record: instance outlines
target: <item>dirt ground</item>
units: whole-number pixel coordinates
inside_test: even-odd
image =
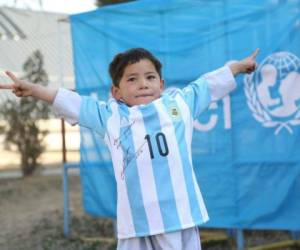
[[[62,181],[61,176],[36,176],[23,179],[0,179],[0,250],[69,250],[116,249],[116,242],[114,239],[113,222],[107,219],[92,218],[84,214],[81,203],[81,194],[80,181],[78,176],[71,176],[69,181],[70,191],[70,208],[72,217],[71,222],[71,236],[67,239],[63,234],[63,202]],[[228,238],[224,232],[219,230],[211,231],[204,230],[201,237],[203,241],[202,249],[213,250],[227,250],[236,249],[232,239]],[[246,233],[246,245],[251,246],[285,240],[290,240],[288,232],[268,232],[264,231],[258,232],[252,231]],[[299,247],[286,247],[282,246],[279,250],[291,250],[300,249]]]
[[[64,249],[115,249],[114,241],[102,242],[98,239],[94,240],[92,237],[113,237],[113,223],[109,220],[101,220],[90,217],[84,214],[81,204],[81,194],[80,181],[78,176],[70,176],[69,182],[70,190],[70,209],[72,217],[71,222],[71,237],[65,238],[63,234],[63,202],[62,181],[61,176],[35,176],[22,179],[0,179],[0,250],[20,250],[51,249],[55,250]]]

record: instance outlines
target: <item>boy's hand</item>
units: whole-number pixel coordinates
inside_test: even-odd
[[[11,89],[14,94],[19,97],[33,96],[33,90],[35,85],[31,83],[28,83],[24,81],[17,78],[12,72],[8,71],[5,71],[6,75],[13,81],[13,83],[9,85],[5,84],[0,84],[0,89]]]
[[[259,51],[258,47],[251,55],[245,58],[240,61],[233,63],[230,65],[229,66],[234,76],[241,73],[251,73],[255,70],[257,65],[256,62],[256,57],[259,52]]]

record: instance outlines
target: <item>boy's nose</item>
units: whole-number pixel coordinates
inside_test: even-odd
[[[142,88],[147,88],[148,86],[148,81],[146,79],[142,79],[140,82],[141,89]]]

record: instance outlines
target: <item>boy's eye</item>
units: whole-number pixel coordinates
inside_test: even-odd
[[[156,78],[156,76],[152,75],[150,75],[146,78],[149,80],[157,79]]]
[[[134,77],[132,77],[127,79],[129,80],[127,81],[132,82],[136,80],[136,78]]]

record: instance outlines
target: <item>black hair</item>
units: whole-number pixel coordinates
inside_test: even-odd
[[[117,54],[113,59],[109,66],[109,73],[113,82],[114,86],[118,87],[121,79],[124,73],[125,68],[129,65],[136,63],[144,59],[146,59],[152,62],[156,70],[160,77],[161,79],[161,71],[162,65],[160,61],[152,54],[147,50],[142,48],[134,48],[126,51],[122,53]]]

